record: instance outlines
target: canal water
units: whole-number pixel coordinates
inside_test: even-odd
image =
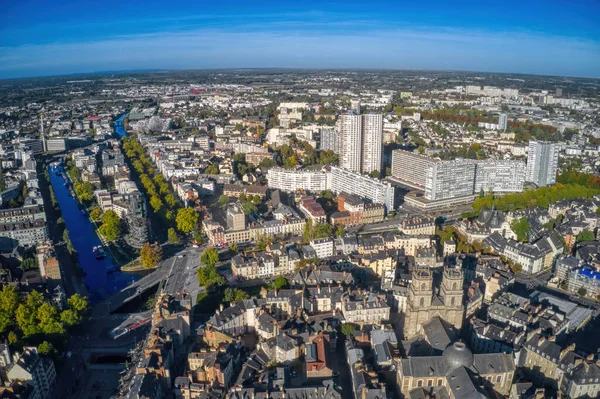
[[[137,273],[121,273],[116,266],[107,250],[105,259],[97,260],[93,251],[93,247],[102,245],[87,214],[83,215],[79,209],[77,200],[71,197],[69,190],[65,183],[65,179],[56,173],[61,172],[64,176],[64,171],[61,166],[57,167],[49,166],[50,179],[71,241],[78,254],[79,263],[84,273],[84,281],[87,287],[91,302],[95,304],[111,294],[120,290],[140,277]]]
[[[123,125],[123,121],[128,114],[126,113],[125,113],[115,120],[114,124],[115,132],[115,133],[119,139],[120,138],[127,136],[126,131]]]

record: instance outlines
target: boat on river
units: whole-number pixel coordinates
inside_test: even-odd
[[[97,246],[93,247],[93,252],[97,260],[101,260],[105,258],[105,252],[102,246]]]

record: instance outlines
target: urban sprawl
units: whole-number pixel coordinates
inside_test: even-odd
[[[0,398],[363,399],[600,398],[600,352],[596,337],[600,329],[600,80],[459,72],[391,71],[262,70],[258,69],[92,75],[0,81]]]

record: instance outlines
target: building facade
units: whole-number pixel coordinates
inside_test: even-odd
[[[550,186],[556,184],[556,177],[558,166],[559,146],[555,143],[536,141],[530,141],[529,144],[527,163],[526,176],[525,181],[533,183],[539,187],[546,186]]]

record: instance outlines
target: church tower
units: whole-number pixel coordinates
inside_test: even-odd
[[[462,270],[454,267],[446,267],[444,269],[441,287],[440,290],[440,296],[444,304],[446,312],[446,321],[454,325],[458,329],[460,329],[462,325],[464,314],[464,306],[463,301],[464,295],[463,286],[464,278]]]
[[[432,291],[433,277],[431,271],[426,267],[421,267],[417,266],[413,271],[412,276],[412,282],[410,288],[408,300],[408,306],[412,306],[413,309],[425,309],[431,307],[432,297]]]
[[[404,339],[409,339],[416,335],[420,330],[421,325],[429,320],[429,309],[432,305],[433,283],[433,276],[431,270],[427,267],[421,267],[417,266],[413,271],[412,276],[412,280],[407,301],[406,311],[404,323]]]

